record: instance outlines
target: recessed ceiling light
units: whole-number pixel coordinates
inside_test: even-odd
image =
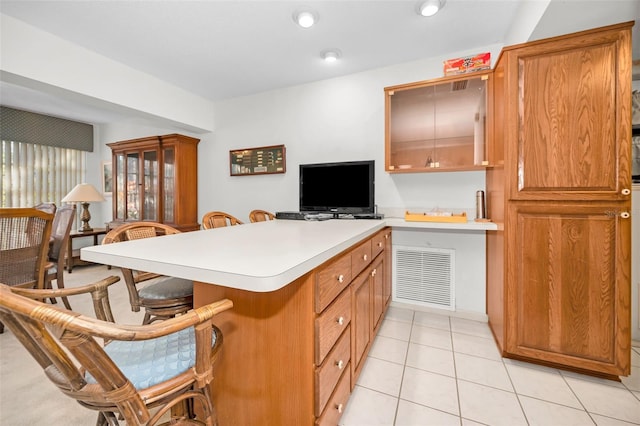
[[[438,11],[444,7],[446,0],[428,0],[423,2],[418,5],[418,14],[423,16],[428,17],[435,15]]]
[[[338,49],[333,48],[331,49],[327,49],[322,51],[321,53],[321,57],[327,62],[332,63],[337,61],[341,56],[341,51]]]
[[[294,21],[302,28],[309,28],[315,24],[318,20],[318,14],[310,10],[303,10],[294,12],[293,17]]]

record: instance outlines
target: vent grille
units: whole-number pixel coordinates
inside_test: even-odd
[[[395,246],[394,251],[394,301],[455,310],[454,266],[455,250],[446,249]]]
[[[468,85],[468,80],[459,80],[461,81],[456,81],[452,82],[451,90],[452,92],[466,90]]]

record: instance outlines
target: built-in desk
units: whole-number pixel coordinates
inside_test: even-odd
[[[198,307],[221,298],[230,298],[235,307],[216,317],[215,322],[224,334],[223,353],[218,363],[212,393],[222,425],[289,425],[336,424],[352,388],[390,300],[391,232],[388,226],[449,229],[466,229],[479,232],[490,228],[492,224],[405,223],[402,219],[381,220],[271,221],[179,234],[82,249],[81,256],[84,260],[137,269],[194,280],[194,304]]]

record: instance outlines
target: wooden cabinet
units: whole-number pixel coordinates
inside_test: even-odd
[[[356,278],[351,286],[352,302],[352,349],[351,353],[352,363],[352,389],[355,385],[355,382],[361,371],[364,364],[365,356],[368,351],[371,340],[371,330],[372,306],[371,299],[372,289],[369,271],[363,273]]]
[[[372,326],[374,311],[379,316],[378,327],[387,305],[374,304],[375,294],[374,288],[382,289],[383,296],[392,283],[385,283],[390,266],[386,266],[391,240],[391,228],[385,228],[358,243],[282,288],[268,293],[259,293],[197,282],[193,285],[195,306],[201,306],[210,301],[227,298],[234,302],[233,309],[216,316],[215,322],[224,335],[224,349],[216,367],[216,379],[212,384],[212,393],[220,424],[258,425],[266,423],[276,425],[337,425],[366,358],[377,329]]]
[[[198,139],[176,134],[170,134],[117,142],[108,144],[112,151],[113,177],[113,222],[139,221],[143,220],[164,223],[184,231],[199,229],[197,206],[197,149]]]
[[[489,217],[501,221],[498,231],[489,231],[487,237],[487,309],[490,324],[503,355],[541,362],[592,373],[613,376],[630,374],[629,308],[630,304],[630,165],[631,27],[628,23],[505,48],[495,68],[495,146],[502,150],[504,165],[487,171],[487,184]]]
[[[491,154],[488,143],[491,129],[491,71],[484,71],[469,75],[449,77],[385,88],[385,170],[391,172],[416,172],[474,170],[483,169],[490,164]]]

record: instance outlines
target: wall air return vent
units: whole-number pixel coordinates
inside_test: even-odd
[[[451,310],[455,310],[455,289],[454,282],[455,250],[447,249],[417,247],[393,246],[394,262],[393,268],[394,274],[394,290],[393,301]]]
[[[466,90],[468,85],[468,80],[458,80],[460,81],[455,81],[451,83],[451,91],[454,92],[459,91]]]

